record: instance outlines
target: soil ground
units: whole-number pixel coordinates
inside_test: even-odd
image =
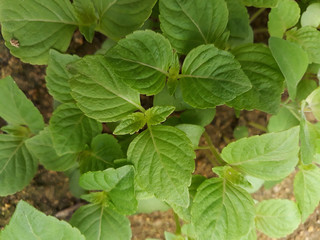
[[[72,208],[81,204],[80,200],[73,197],[69,191],[68,178],[62,173],[45,170],[42,166],[39,166],[38,173],[29,185],[22,191],[10,196],[0,198],[0,229],[8,223],[18,201],[22,199],[28,202],[43,212],[49,215],[58,215],[67,220],[70,216]],[[53,102],[45,87],[45,66],[34,66],[20,62],[16,57],[12,57],[4,45],[3,40],[0,35],[0,78],[10,75],[13,77],[19,86],[40,111],[47,122],[51,115],[53,108]],[[220,150],[228,143],[233,140],[233,131],[236,126],[248,126],[250,135],[254,135],[263,133],[262,131],[251,126],[252,121],[266,127],[268,116],[264,113],[257,111],[242,111],[240,117],[236,118],[234,111],[226,107],[218,107],[216,116],[214,120],[206,129],[211,137],[214,144]],[[164,231],[175,232],[175,226],[172,211],[165,212],[155,212],[151,214],[139,214],[130,217],[134,240],[143,240],[147,238],[157,238],[164,239],[163,236]],[[316,240],[320,239],[320,208],[318,207],[305,223],[301,225],[294,233],[283,239],[292,240]],[[293,192],[292,188],[294,173],[286,179],[269,190],[263,188],[254,194],[254,198],[258,200],[276,198],[285,198],[294,200]],[[80,35],[76,33],[73,38],[69,53],[76,53],[80,55],[90,54],[97,50],[104,39],[100,34],[96,36],[92,45],[86,43]],[[209,160],[211,156],[204,152],[197,152],[197,157],[196,162],[197,168],[196,172],[204,175],[208,177],[212,177],[211,164]],[[259,233],[258,240],[269,240],[271,239]],[[0,118],[0,126],[5,123]],[[263,40],[266,36],[257,36]],[[201,143],[205,144],[203,138]]]

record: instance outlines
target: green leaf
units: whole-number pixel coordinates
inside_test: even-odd
[[[256,209],[256,219],[255,217],[256,228],[260,231],[271,237],[276,238],[284,237],[293,232],[299,225],[301,221],[301,217],[297,205],[292,201],[284,199],[273,199],[271,200],[266,200],[261,202],[257,204]]]
[[[307,52],[309,59],[309,63],[320,63],[320,32],[315,28],[308,26],[297,29],[299,30],[293,29],[291,30],[286,33],[287,39],[288,40],[294,42],[298,44]]]
[[[97,24],[97,20],[98,20],[93,2],[90,0],[73,0],[73,4],[78,22],[79,22],[79,28],[80,32],[84,35],[87,41],[91,43],[93,39],[94,35],[94,31]]]
[[[5,134],[0,134],[0,183],[1,181],[0,190],[0,196],[4,196],[12,194],[23,189],[31,180],[34,176],[37,170],[38,161],[31,154],[28,150],[25,145],[25,140],[23,137],[13,136]]]
[[[208,109],[189,109],[184,111],[180,116],[180,117],[182,123],[198,125],[204,127],[210,124],[214,118],[215,117],[216,109],[214,108]]]
[[[281,101],[281,95],[283,91],[283,86],[284,78],[278,66],[269,49],[262,44],[247,44],[232,50],[232,52],[240,63],[243,71],[248,77],[253,87],[248,91],[232,100],[229,104],[237,109],[244,109],[251,110],[256,109],[270,113],[275,113],[278,111]]]
[[[152,9],[156,2],[156,0],[137,0],[133,1],[123,0],[92,0],[99,17],[98,25],[96,30],[106,35],[113,40],[117,40],[136,30],[143,25],[143,24],[149,17],[151,15]]]
[[[116,169],[110,168],[103,171],[88,172],[82,175],[79,182],[81,187],[87,190],[102,190],[107,192],[108,204],[111,207],[115,208],[120,213],[129,215],[135,213],[137,206],[137,201],[135,196],[134,185],[134,170],[132,166],[128,165]]]
[[[231,46],[232,47],[234,47],[243,44],[249,43],[253,43],[253,31],[250,25],[249,20],[249,16],[246,7],[238,0],[226,0],[227,5],[229,13],[229,19],[228,23],[227,28],[230,32],[230,36],[228,42]]]
[[[135,112],[122,119],[121,123],[117,126],[113,132],[116,135],[118,135],[133,134],[143,128],[147,121],[146,122],[146,118],[144,114],[140,112]]]
[[[21,90],[18,87],[14,81],[11,77],[7,77],[0,80],[0,116],[7,122],[12,125],[26,125],[33,133],[37,133],[44,128],[44,122],[42,116],[37,108],[33,104],[30,100],[28,100]]]
[[[91,119],[84,115],[84,113],[80,111],[74,103],[64,103],[57,108],[54,112],[50,120],[50,132],[51,130],[53,144],[56,151],[59,156],[69,153],[74,153],[79,152],[84,149],[85,145],[90,143],[92,138],[99,134],[102,130],[102,125],[95,120]]]
[[[144,110],[140,104],[139,93],[127,87],[121,79],[115,76],[108,63],[105,57],[98,55],[93,56],[87,56],[76,62],[70,65],[70,70],[73,74],[73,78],[70,80],[70,84],[72,91],[72,95],[77,102],[77,104],[82,111],[88,116],[102,122],[112,122],[120,120],[137,109]]]
[[[269,45],[270,49],[284,76],[286,80],[289,93],[291,99],[295,98],[298,84],[305,73],[307,69],[309,60],[307,54],[300,46],[295,43],[290,42],[276,37],[271,37],[269,40]]]
[[[12,240],[18,239],[31,240],[85,240],[85,238],[78,229],[73,227],[68,223],[64,221],[61,221],[51,216],[47,216],[43,213],[39,211],[27,203],[21,200],[18,204],[16,209],[9,223],[1,233],[1,239]]]
[[[191,50],[196,47],[203,44],[218,43],[226,29],[228,21],[228,10],[227,5],[224,0],[207,1],[197,0],[192,1],[174,0],[160,0],[159,3],[161,28],[165,35],[170,41],[172,45],[179,53],[186,54]]]
[[[68,102],[74,101],[70,93],[71,91],[70,86],[68,81],[72,76],[67,70],[67,65],[80,59],[77,55],[62,54],[54,50],[50,50],[49,55],[48,66],[46,70],[46,85],[50,94],[57,100],[63,103]]]
[[[303,14],[302,13],[301,19],[301,23],[302,27],[307,26],[311,26],[316,28],[319,27],[320,23],[320,3],[312,3],[312,5],[311,3]]]
[[[316,89],[307,97],[306,102],[308,103],[308,107],[310,107],[312,112],[316,119],[320,121],[320,87],[319,87]]]
[[[124,39],[120,40],[117,45],[107,52],[107,58],[110,64],[118,75],[122,77],[126,84],[144,94],[152,95],[161,91],[164,87],[169,68],[171,66],[173,58],[173,52],[169,41],[160,34],[149,30],[137,31],[129,35]]]
[[[158,125],[160,126],[151,126],[132,141],[128,150],[128,160],[132,162],[135,166],[137,183],[148,192],[153,194],[159,199],[185,207],[189,205],[189,198],[188,187],[191,182],[191,174],[194,170],[194,161],[195,155],[190,141],[182,131],[172,127]]]
[[[50,131],[47,126],[40,134],[33,137],[27,140],[26,143],[27,148],[39,161],[46,169],[56,171],[65,171],[71,168],[75,165],[77,158],[77,154],[65,154],[59,157],[53,145],[52,137]]]
[[[247,6],[251,6],[259,8],[272,8],[277,6],[278,4],[278,0],[242,0],[245,5]]]
[[[183,64],[181,80],[181,89],[183,94],[183,98],[187,103],[196,108],[212,108],[218,105],[221,105],[233,99],[239,95],[251,89],[251,84],[248,78],[243,72],[239,63],[234,57],[233,55],[226,51],[220,50],[213,45],[209,45],[202,45],[192,50],[187,56]]]
[[[309,79],[302,79],[298,85],[296,98],[298,102],[300,102],[308,97],[311,93],[312,92],[316,89],[318,85],[317,85],[316,81]]]
[[[230,183],[228,180],[220,178],[212,178],[202,183],[198,189],[191,211],[193,224],[199,240],[226,239],[239,239],[249,233],[254,220],[254,207],[252,198],[246,191],[241,188]]]
[[[47,64],[50,49],[55,49],[62,52],[66,51],[68,47],[74,31],[77,27],[77,19],[76,21],[74,10],[69,0],[53,0],[44,4],[42,0],[12,0],[14,1],[0,0],[0,18],[2,35],[6,42],[6,46],[10,49],[11,54],[19,58],[23,61],[33,64]]]
[[[80,153],[78,158],[81,174],[89,171],[93,171],[104,170],[111,167],[115,167],[114,160],[119,159],[123,157],[123,153],[121,147],[116,139],[112,135],[106,134],[100,134],[93,138],[89,148],[85,150]]]
[[[317,166],[313,165],[309,165],[300,167],[300,171],[296,175],[294,181],[294,195],[301,213],[302,218],[302,222],[305,222],[309,215],[313,213],[315,209],[318,205],[320,200],[320,189],[316,187],[320,181],[320,170]]]
[[[242,138],[248,137],[249,136],[249,132],[248,127],[244,126],[237,126],[234,130],[233,134],[235,139],[238,140]]]
[[[290,129],[291,128],[299,125],[299,118],[298,120],[299,115],[297,110],[291,109],[291,108],[290,104],[287,109],[287,107],[281,107],[278,113],[278,114],[272,116],[269,120],[268,127],[267,127],[269,132],[278,132]]]
[[[77,198],[80,198],[82,195],[87,193],[87,191],[80,187],[79,182],[80,177],[81,175],[79,169],[79,168],[76,164],[73,168],[69,169],[63,173],[69,178],[69,187],[71,194]]]
[[[170,114],[175,110],[175,107],[171,106],[155,106],[153,107],[148,109],[145,114],[147,121],[149,125],[157,125],[165,121]]]
[[[199,146],[199,142],[201,137],[205,130],[204,127],[198,125],[190,124],[179,124],[175,126],[175,127],[181,130],[185,133],[192,143],[194,148],[196,148]]]
[[[79,229],[84,236],[85,234],[86,240],[102,240],[106,239],[111,240],[130,240],[132,235],[130,227],[130,222],[126,217],[122,215],[110,208],[105,207],[98,205],[90,204],[81,207],[74,213],[70,221],[71,224]]]
[[[284,33],[286,32],[286,30],[294,26],[298,23],[300,16],[300,9],[298,4],[293,0],[280,0],[276,8],[272,8],[269,14],[268,28],[270,36],[282,38]]]
[[[275,133],[269,133],[259,136],[255,136],[248,138],[243,138],[230,144],[224,148],[221,155],[224,160],[232,166],[241,171],[252,176],[266,180],[276,180],[285,177],[291,173],[298,162],[299,142],[299,129],[297,126],[286,131]]]

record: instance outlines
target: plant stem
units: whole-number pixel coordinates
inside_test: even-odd
[[[265,8],[261,8],[253,14],[250,19],[250,23],[251,23],[261,14],[265,11]]]
[[[257,28],[259,29],[254,29],[254,33],[256,34],[259,33],[263,33],[268,32],[268,28]]]
[[[175,234],[177,235],[181,235],[181,229],[180,220],[178,216],[175,212],[173,212],[174,216],[174,218],[176,226],[176,230]]]
[[[205,131],[203,134],[203,135],[205,139],[208,144],[208,147],[209,149],[212,153],[220,166],[222,165],[222,166],[226,164],[220,155],[220,154],[213,144],[211,139],[208,133]]]
[[[249,125],[264,132],[268,132],[267,128],[262,125],[259,124],[254,122],[248,122]]]

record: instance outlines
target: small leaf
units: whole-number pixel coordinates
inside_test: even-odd
[[[307,52],[309,59],[309,63],[316,63],[320,64],[320,32],[316,29],[312,27],[307,26],[299,29],[298,30],[294,29],[291,30],[286,33],[287,39],[288,40],[294,42],[298,44]]]
[[[33,64],[47,64],[50,49],[55,49],[62,52],[66,51],[68,47],[74,31],[77,27],[78,23],[75,17],[75,13],[70,1],[66,0],[59,0],[49,1],[44,4],[42,0],[12,0],[14,1],[0,0],[0,18],[2,35],[6,42],[6,46],[10,49],[11,54],[19,58],[23,61]]]
[[[130,221],[124,216],[120,214],[114,210],[110,208],[105,207],[98,205],[90,204],[81,207],[74,213],[70,221],[73,226],[77,227],[86,238],[86,240],[102,240],[106,239],[111,240],[130,240],[132,235],[130,227]]]
[[[249,44],[243,45],[232,50],[232,52],[240,63],[243,71],[248,77],[253,87],[248,91],[237,97],[228,104],[229,104],[237,109],[244,109],[251,110],[256,109],[270,113],[275,113],[278,111],[281,101],[281,95],[283,91],[284,79],[282,74],[278,66],[269,49],[265,46],[261,44]]]
[[[272,8],[269,14],[268,28],[270,36],[282,38],[284,33],[286,32],[286,30],[296,25],[299,20],[300,16],[300,9],[298,4],[293,0],[280,0],[276,8]]]
[[[171,66],[173,58],[173,52],[169,41],[160,34],[149,30],[137,31],[129,35],[124,39],[120,40],[117,45],[108,51],[106,55],[110,64],[118,75],[121,76],[126,84],[144,94],[153,95],[161,91],[165,84],[165,81],[168,74],[169,67]]]
[[[248,138],[243,138],[230,144],[224,148],[221,155],[223,159],[233,167],[249,175],[266,180],[276,180],[285,177],[291,173],[298,162],[299,142],[299,129],[297,126],[286,131],[275,133],[270,133],[259,136],[255,136]]]
[[[294,181],[294,194],[297,201],[298,206],[301,212],[302,218],[302,222],[305,222],[309,215],[313,213],[315,209],[318,205],[320,200],[320,189],[316,187],[320,181],[320,171],[318,167],[314,165],[308,165],[306,166],[301,166],[299,171],[296,175]]]
[[[256,216],[255,221],[257,229],[262,232],[271,237],[276,238],[284,237],[293,232],[299,225],[301,221],[301,217],[298,209],[296,204],[292,201],[284,199],[274,199],[270,200],[266,200],[261,202],[257,204],[256,209]]]
[[[320,87],[319,87],[316,89],[307,97],[306,102],[307,102],[309,107],[310,107],[312,112],[316,119],[320,121]]]
[[[149,17],[151,15],[152,9],[156,2],[156,0],[134,0],[136,1],[118,0],[113,1],[109,0],[92,0],[99,17],[98,25],[96,30],[102,33],[110,38],[114,40],[118,40],[142,26],[143,24]]]
[[[275,37],[271,37],[269,40],[269,45],[270,49],[284,76],[286,80],[289,93],[291,99],[295,99],[298,84],[305,73],[307,69],[309,61],[307,53],[298,45],[294,43]]]
[[[272,116],[269,120],[268,127],[267,127],[269,132],[278,132],[290,129],[291,128],[299,125],[299,114],[297,110],[292,109],[290,105],[287,107],[281,107],[278,113],[277,114]]]
[[[148,192],[154,194],[157,198],[185,207],[189,205],[189,198],[188,187],[191,182],[191,174],[194,170],[194,160],[195,155],[190,141],[182,131],[173,127],[158,125],[160,126],[151,126],[146,130],[138,135],[131,143],[128,150],[128,160],[132,162],[135,166],[137,183]]]
[[[312,3],[312,5],[311,3],[303,14],[302,13],[301,19],[301,23],[302,27],[307,26],[311,26],[317,28],[319,27],[320,23],[320,3]]]
[[[54,111],[52,116],[50,120],[50,132],[51,130],[53,144],[56,151],[59,156],[69,153],[79,152],[84,149],[85,145],[90,143],[92,138],[99,134],[102,130],[102,125],[95,120],[89,118],[82,112],[77,108],[75,104],[71,103],[66,103],[61,105]]]
[[[111,167],[115,166],[114,160],[118,159],[123,157],[123,153],[119,144],[116,139],[112,135],[106,134],[100,134],[93,138],[89,148],[85,150],[80,153],[78,158],[80,170],[81,174],[89,171],[93,171],[104,170]]]
[[[203,127],[204,127],[210,124],[213,120],[215,116],[216,110],[215,108],[207,109],[189,109],[184,111],[180,116],[181,122],[186,124],[190,124],[199,125]]]
[[[165,35],[170,41],[172,45],[179,53],[186,54],[191,50],[196,47],[203,44],[218,43],[223,34],[226,29],[228,21],[228,9],[224,0],[207,1],[197,0],[192,1],[174,0],[160,0],[159,3],[161,28]]]
[[[77,102],[77,104],[82,111],[88,116],[102,122],[114,122],[120,120],[137,109],[144,110],[140,104],[139,93],[126,86],[122,80],[114,74],[105,57],[98,55],[93,56],[87,56],[76,62],[69,65],[70,67],[70,71],[73,75],[73,77],[70,81],[70,85],[72,90],[72,95]]]
[[[278,0],[242,0],[245,5],[248,6],[252,6],[258,8],[273,8],[277,6],[278,4]]]
[[[146,111],[146,113],[145,113],[147,121],[149,125],[157,125],[165,121],[170,114],[175,110],[175,107],[171,106],[154,106]]]
[[[11,77],[7,77],[0,80],[0,116],[7,122],[12,125],[26,125],[33,133],[37,133],[44,128],[44,122],[42,117],[39,111],[33,104],[30,100],[28,100],[21,90],[18,87],[14,81]]]
[[[233,134],[235,139],[238,140],[242,138],[248,137],[249,135],[249,131],[247,127],[245,126],[237,126],[234,130]]]
[[[147,121],[146,122],[146,118],[144,114],[140,112],[136,112],[129,115],[121,121],[119,125],[117,126],[113,132],[116,135],[118,135],[133,134],[143,128]]]
[[[188,124],[179,124],[175,126],[175,127],[181,130],[185,133],[192,143],[194,148],[197,148],[199,144],[200,139],[205,130],[204,127],[198,125]]]
[[[38,240],[85,240],[85,238],[78,229],[73,227],[68,223],[64,221],[61,221],[51,216],[47,216],[43,213],[39,211],[27,203],[21,200],[18,204],[16,209],[9,223],[1,233],[1,239],[12,240],[18,239],[31,240],[37,239]]]
[[[220,178],[212,178],[202,183],[199,187],[193,203],[191,211],[193,224],[199,240],[228,239],[241,239],[242,236],[246,236],[253,225],[254,217],[254,207],[252,197],[243,189],[230,183],[228,180]]]
[[[67,65],[80,59],[77,55],[62,54],[54,50],[50,50],[49,55],[48,68],[47,66],[45,79],[46,81],[46,85],[50,94],[57,100],[63,103],[68,102],[74,101],[70,93],[71,91],[68,79],[72,76],[67,70]]]
[[[196,108],[212,108],[218,105],[221,105],[233,99],[239,95],[251,89],[251,83],[245,74],[244,74],[238,61],[234,59],[233,55],[226,51],[220,50],[213,45],[209,45],[202,45],[192,50],[187,56],[183,64],[181,80],[181,89],[183,94],[183,98],[187,103]]]
[[[107,192],[108,204],[111,207],[115,208],[120,213],[129,215],[135,213],[137,206],[137,201],[135,196],[134,187],[134,170],[132,166],[127,165],[116,169],[110,168],[103,171],[88,172],[82,175],[79,182],[81,187],[87,190],[102,190]]]
[[[299,84],[297,90],[297,94],[296,99],[299,103],[300,102],[305,99],[316,89],[318,85],[317,85],[316,81],[309,79],[302,79]]]
[[[1,181],[0,190],[0,196],[4,196],[12,194],[23,189],[31,180],[34,176],[37,170],[38,161],[33,156],[28,150],[25,145],[25,140],[23,137],[13,136],[5,134],[0,134],[0,183]]]
[[[70,153],[59,156],[58,155],[53,145],[52,137],[50,131],[47,126],[40,134],[33,137],[27,140],[26,143],[27,148],[39,161],[46,169],[56,171],[65,171],[73,167],[75,165],[78,155]]]

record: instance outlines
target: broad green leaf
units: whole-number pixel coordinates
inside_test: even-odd
[[[23,137],[13,136],[5,134],[0,134],[0,183],[1,181],[0,190],[0,196],[4,196],[12,194],[23,189],[31,180],[34,176],[37,170],[38,161],[31,154],[28,150],[25,145],[25,140]]]
[[[50,131],[48,127],[47,127],[37,135],[27,140],[26,143],[27,148],[39,161],[46,169],[56,171],[65,171],[69,169],[75,165],[77,158],[77,154],[65,154],[59,157],[53,145],[52,137]]]
[[[107,38],[103,43],[100,49],[95,52],[95,54],[105,55],[109,50],[117,44],[118,43],[109,38]]]
[[[43,213],[39,211],[27,203],[21,200],[18,204],[16,209],[9,223],[1,233],[1,239],[12,240],[20,239],[29,240],[85,240],[85,238],[78,229],[73,227],[68,223],[64,221],[61,221],[51,216],[47,216]]]
[[[0,116],[7,122],[11,125],[26,125],[33,133],[37,133],[44,128],[44,122],[42,117],[39,111],[33,104],[30,100],[28,100],[24,94],[18,87],[14,81],[11,77],[7,77],[0,80]]]
[[[151,213],[157,211],[168,211],[171,207],[163,201],[159,200],[153,196],[151,197],[147,197],[139,198],[138,201],[138,207],[136,213]]]
[[[33,64],[47,64],[50,49],[55,49],[62,52],[66,51],[68,47],[74,31],[77,27],[77,22],[74,11],[70,1],[66,0],[54,0],[47,2],[44,4],[42,0],[14,0],[10,1],[4,0],[0,0],[0,18],[2,35],[6,42],[6,46],[10,49],[11,54],[19,58],[23,61]]]
[[[228,180],[220,178],[214,178],[205,181],[201,184],[195,197],[191,211],[193,224],[199,240],[227,239],[238,240],[249,233],[254,220],[254,206],[252,198],[246,191],[239,187],[232,184]]]
[[[126,84],[144,94],[152,95],[160,92],[164,87],[169,68],[171,66],[173,58],[173,52],[169,41],[160,34],[149,30],[137,31],[129,35],[124,39],[120,40],[117,45],[108,51],[106,56],[110,64],[118,75],[121,76]]]
[[[123,0],[92,0],[96,9],[99,18],[98,25],[96,30],[106,35],[113,40],[117,40],[136,30],[143,25],[143,24],[148,18],[151,15],[152,9],[156,2],[156,0],[137,0],[133,1]]]
[[[69,83],[69,79],[72,75],[67,71],[67,65],[80,59],[77,55],[72,55],[62,54],[54,50],[50,50],[49,55],[48,66],[46,70],[46,85],[50,94],[55,98],[53,99],[63,102],[61,103],[74,101],[70,93],[71,91]]]
[[[256,228],[260,231],[271,237],[276,238],[284,237],[293,232],[299,225],[301,221],[301,218],[299,210],[295,202],[289,200],[283,199],[273,199],[271,200],[266,200],[261,202],[256,205],[256,216],[255,220]]]
[[[228,42],[231,46],[232,47],[247,43],[253,43],[253,31],[250,25],[249,20],[249,16],[246,7],[238,0],[226,0],[227,5],[229,13],[229,18],[227,28],[230,32],[230,36]]]
[[[147,121],[145,116],[144,113],[138,112],[136,112],[129,115],[123,119],[122,120],[118,126],[117,126],[113,132],[116,136],[117,135],[133,134],[143,128]]]
[[[79,168],[76,164],[73,168],[69,169],[63,173],[69,178],[69,188],[72,195],[78,198],[80,198],[82,195],[87,193],[87,191],[80,187],[79,182],[80,176],[81,176]]]
[[[147,121],[149,125],[157,125],[165,121],[170,114],[175,110],[175,107],[171,106],[154,106],[146,111],[145,113]]]
[[[309,60],[307,54],[298,44],[294,43],[275,37],[271,37],[269,40],[269,45],[270,49],[284,76],[286,80],[289,93],[291,99],[295,98],[298,84],[305,73],[307,69]]]
[[[66,103],[61,105],[54,111],[52,116],[50,120],[50,132],[51,130],[53,144],[56,151],[59,156],[69,153],[74,153],[79,152],[84,149],[85,145],[90,143],[92,138],[99,134],[102,130],[102,125],[94,119],[91,119],[84,115],[74,103]]]
[[[236,59],[240,62],[242,69],[251,82],[252,88],[248,91],[232,100],[229,104],[238,109],[244,109],[251,110],[256,109],[270,113],[276,113],[280,107],[281,99],[281,95],[283,91],[283,86],[284,78],[278,66],[269,49],[265,46],[261,44],[246,44],[232,50],[232,52]]]
[[[78,158],[80,170],[81,174],[89,171],[93,171],[104,170],[111,167],[115,167],[114,160],[119,159],[123,157],[123,153],[119,144],[115,137],[111,135],[107,134],[102,134],[95,136],[92,140],[89,148],[85,150],[80,153]]]
[[[223,0],[208,1],[196,0],[192,1],[176,0],[160,0],[159,3],[161,28],[165,35],[170,41],[172,45],[179,53],[186,54],[191,50],[196,47],[203,44],[218,43],[223,34],[226,29],[228,21],[228,10],[226,2]]]
[[[199,146],[199,142],[201,137],[205,130],[204,127],[198,125],[190,124],[179,124],[175,126],[175,127],[181,130],[185,133],[192,143],[194,148],[196,148]]]
[[[287,29],[288,29],[296,25],[299,20],[300,16],[300,9],[298,4],[293,0],[281,0],[280,2],[279,0],[277,7],[271,9],[270,13],[269,14],[268,28],[270,36],[282,38]]]
[[[116,169],[110,168],[103,171],[88,172],[82,175],[79,182],[81,187],[87,190],[102,190],[107,192],[108,203],[107,203],[109,207],[113,207],[119,212],[123,214],[132,214],[136,212],[137,206],[137,201],[135,196],[134,185],[134,170],[132,166],[127,165]]]
[[[168,232],[164,232],[165,238],[165,240],[187,240],[187,238],[180,235],[178,235]]]
[[[268,126],[267,127],[269,132],[278,132],[290,129],[291,128],[299,125],[299,115],[298,111],[293,108],[292,109],[290,104],[288,107],[281,107],[278,113],[277,114],[272,116],[269,120]]]
[[[309,79],[302,79],[298,85],[296,98],[298,102],[300,102],[308,97],[311,93],[312,92],[316,89],[318,85],[317,85],[316,81]]]
[[[320,87],[319,87],[316,89],[307,97],[306,102],[307,102],[309,107],[310,107],[312,112],[316,119],[320,121]]]
[[[301,16],[301,23],[302,27],[307,26],[311,26],[316,28],[319,27],[320,23],[320,3],[311,3],[306,10]]]
[[[309,63],[320,63],[320,32],[315,28],[308,26],[297,29],[299,30],[293,29],[291,30],[286,33],[287,39],[288,40],[296,43],[300,45],[308,54],[309,59]]]
[[[183,94],[183,98],[187,103],[196,108],[212,108],[218,105],[221,105],[233,99],[239,95],[250,90],[251,84],[248,78],[243,72],[239,63],[234,57],[233,55],[226,51],[220,50],[211,44],[209,45],[202,45],[192,50],[187,56],[183,64],[181,79],[181,89]]]
[[[189,203],[189,198],[188,187],[191,183],[191,174],[194,170],[194,161],[195,155],[190,141],[182,131],[170,126],[160,126],[151,126],[132,141],[128,150],[128,160],[132,162],[135,166],[137,183],[148,192],[153,194],[159,199],[182,206],[187,207]]]
[[[233,134],[233,135],[236,140],[238,140],[242,138],[248,137],[249,136],[249,132],[248,127],[244,126],[238,126],[234,129]]]
[[[180,115],[180,119],[182,123],[188,124],[192,124],[199,125],[203,127],[204,127],[210,124],[214,118],[215,117],[216,109],[214,108],[208,109],[190,109],[186,110]]]
[[[95,27],[96,27],[98,18],[96,12],[95,8],[93,4],[92,0],[74,0],[73,3],[77,19],[79,23],[79,28],[80,32],[84,35],[87,41],[91,43],[93,39],[94,35]]]
[[[266,180],[276,180],[285,177],[291,173],[298,162],[299,142],[299,129],[297,126],[286,131],[275,133],[269,133],[259,136],[255,136],[248,138],[243,138],[230,144],[224,148],[221,155],[224,160],[232,166],[241,171],[252,176]]]
[[[88,116],[102,122],[112,122],[120,120],[137,109],[144,110],[140,104],[139,93],[127,87],[121,79],[115,76],[108,63],[105,57],[98,55],[93,56],[87,56],[81,59],[81,60],[70,65],[70,70],[73,74],[73,78],[70,80],[70,84],[72,92],[72,95],[77,102],[77,104],[82,111]]]
[[[251,6],[259,8],[273,8],[277,6],[279,1],[280,0],[242,0],[245,5],[247,6]]]
[[[294,192],[296,201],[301,213],[302,218],[302,222],[305,222],[309,215],[312,214],[315,209],[318,205],[320,200],[320,189],[317,187],[320,181],[320,171],[318,167],[314,165],[308,165],[300,167],[300,171],[296,175],[294,181]]]
[[[106,240],[104,239],[113,240],[130,240],[132,235],[130,227],[130,223],[128,219],[114,210],[113,209],[97,205],[90,204],[81,207],[74,213],[70,221],[73,226],[77,227],[86,238],[86,240]]]

